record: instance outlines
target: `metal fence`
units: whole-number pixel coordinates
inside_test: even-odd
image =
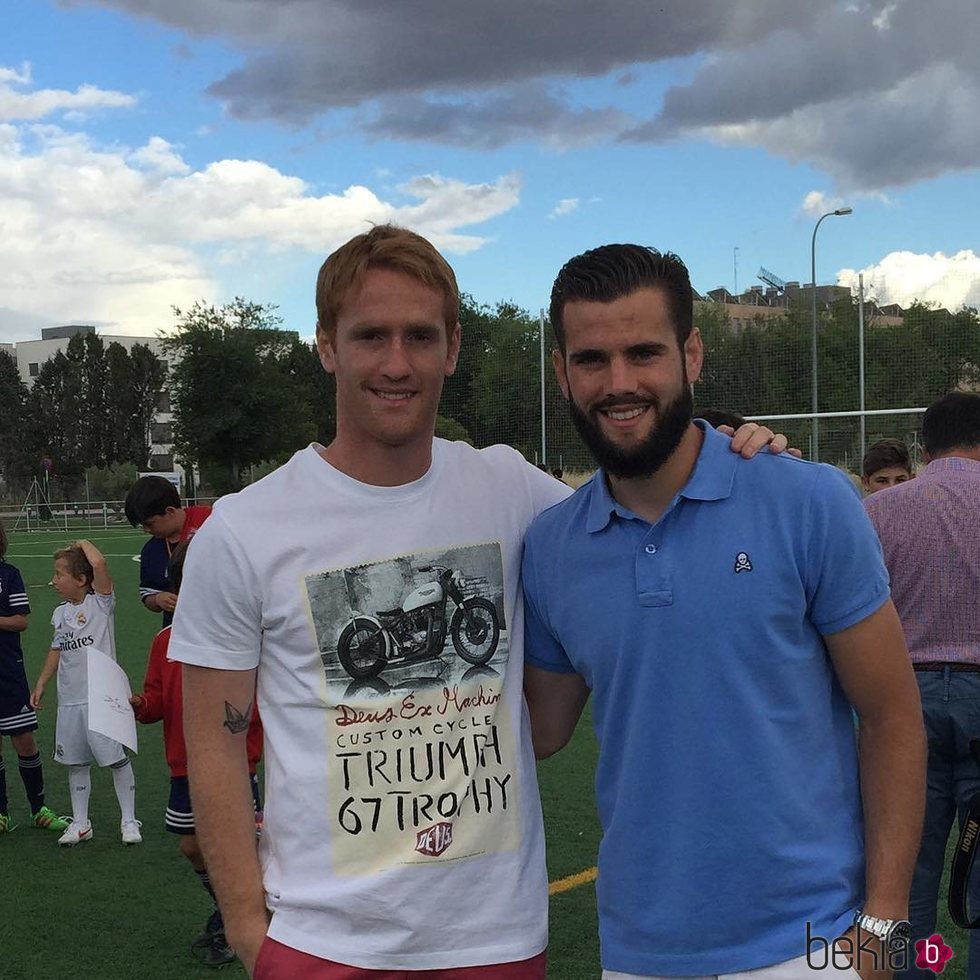
[[[126,517],[123,500],[99,501],[48,501],[35,495],[21,505],[14,507],[0,507],[0,521],[9,532],[61,531],[69,534],[89,533],[95,530],[133,530]],[[187,503],[211,504],[215,498],[201,498]]]

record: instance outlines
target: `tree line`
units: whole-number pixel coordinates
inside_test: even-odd
[[[79,487],[87,468],[146,467],[158,391],[167,389],[172,403],[175,458],[199,468],[205,492],[218,494],[239,488],[312,440],[328,444],[335,432],[334,381],[322,368],[314,346],[283,329],[276,307],[239,298],[219,307],[199,302],[186,310],[175,309],[176,329],[161,341],[171,365],[168,374],[149,348],[137,344],[130,355],[115,342],[106,347],[94,333],[72,337],[67,349],[44,364],[28,393],[9,357],[0,357],[0,411],[12,436],[0,440],[0,468],[9,487],[29,484],[43,454],[53,459],[66,498]],[[455,374],[446,381],[436,434],[482,446],[499,442],[514,446],[533,462],[541,453],[540,325],[537,317],[511,303],[481,304],[464,295],[461,305],[462,346]],[[782,316],[733,328],[720,307],[705,302],[696,306],[695,321],[704,338],[706,354],[703,376],[695,387],[695,406],[724,409],[745,415],[807,413],[810,409],[810,309],[792,307]],[[865,324],[865,388],[867,409],[924,406],[949,389],[980,385],[980,316],[971,308],[955,314],[915,304],[900,325]],[[845,298],[821,313],[819,337],[819,410],[848,411],[859,407],[857,304]],[[590,469],[592,462],[573,428],[549,359],[554,341],[549,326],[545,340],[548,357],[544,369],[547,464]],[[857,456],[858,421],[849,419],[821,425],[821,458],[836,462]],[[908,417],[888,416],[868,421],[868,439],[904,435],[917,423]],[[806,451],[810,422],[786,420],[775,426]]]
[[[106,471],[120,465],[145,466],[150,452],[151,426],[164,380],[164,367],[148,345],[135,344],[130,352],[114,341],[107,346],[96,333],[75,334],[65,349],[41,364],[30,390],[20,377],[13,357],[0,352],[0,417],[3,421],[3,435],[0,439],[0,469],[8,496],[27,492],[34,478],[54,480],[58,495],[67,499],[78,492],[89,470]]]

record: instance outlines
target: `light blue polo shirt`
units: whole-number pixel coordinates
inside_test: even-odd
[[[695,469],[661,518],[653,525],[614,502],[602,473],[536,519],[527,536],[523,572],[526,597],[526,662],[545,670],[580,673],[592,691],[594,721],[600,748],[595,790],[602,829],[597,886],[603,968],[641,975],[704,975],[751,970],[805,954],[807,931],[832,939],[845,931],[864,895],[863,832],[853,720],[821,637],[848,628],[875,612],[888,598],[888,581],[877,538],[849,479],[833,467],[765,453],[748,462],[730,451],[728,438],[708,427]]]

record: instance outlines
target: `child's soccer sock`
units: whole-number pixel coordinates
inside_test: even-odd
[[[8,802],[6,782],[6,776],[5,765],[1,756],[0,759],[0,814],[4,814],[8,813]]]
[[[18,756],[20,776],[24,786],[32,815],[38,812],[44,805],[44,793],[43,770],[40,752],[36,752],[33,756]]]
[[[217,907],[217,900],[211,884],[207,870],[199,870],[195,869],[195,873],[201,884],[207,892]]]
[[[121,813],[121,818],[123,822],[135,820],[135,775],[130,761],[127,759],[122,763],[111,767],[112,776],[115,790]]]
[[[70,798],[72,806],[73,822],[82,825],[88,823],[88,807],[91,788],[90,775],[90,765],[69,766],[69,780]]]

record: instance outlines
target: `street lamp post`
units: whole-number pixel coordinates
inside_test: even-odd
[[[844,216],[852,213],[852,207],[843,207],[824,214],[818,219],[814,228],[811,243],[811,311],[812,315],[811,332],[811,403],[813,416],[812,423],[812,452],[814,461],[819,461],[819,421],[816,416],[818,412],[818,382],[817,327],[816,275],[815,262],[815,244],[817,232],[823,220],[830,216]]]

